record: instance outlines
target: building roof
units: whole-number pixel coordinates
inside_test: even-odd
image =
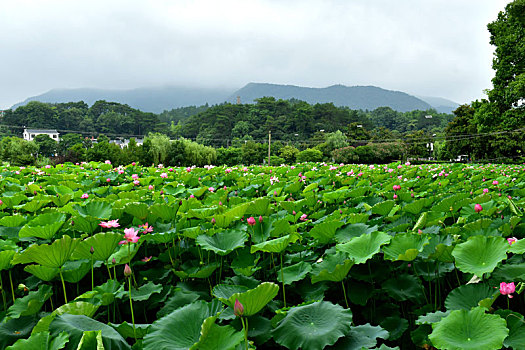
[[[24,129],[29,133],[43,133],[52,134],[56,134],[59,132],[55,129]]]

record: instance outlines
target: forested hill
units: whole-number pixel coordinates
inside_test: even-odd
[[[427,110],[433,108],[430,104],[416,97],[403,92],[387,90],[373,86],[353,86],[335,85],[324,88],[312,88],[289,85],[282,85],[262,83],[250,83],[245,86],[231,95],[228,101],[234,103],[239,95],[242,103],[251,103],[258,98],[269,96],[284,100],[295,99],[301,100],[311,104],[320,103],[332,103],[336,106],[345,106],[355,110],[373,110],[379,107],[389,107],[397,111],[403,112],[415,110]]]
[[[193,105],[198,106],[206,104],[216,104],[224,102],[228,95],[232,93],[233,89],[224,89],[177,87],[154,87],[150,88],[141,88],[126,90],[93,89],[89,88],[67,89],[54,89],[40,95],[31,97],[20,103],[15,105],[10,109],[15,109],[20,106],[25,105],[31,101],[36,101],[48,103],[64,103],[82,101],[89,105],[93,105],[97,101],[101,100],[117,102],[145,112],[159,113],[165,110]]]
[[[350,86],[336,85],[325,88],[312,88],[288,85],[250,83],[233,93],[234,89],[177,87],[160,87],[142,88],[127,90],[116,90],[81,88],[77,89],[54,89],[40,95],[31,97],[13,106],[12,110],[24,105],[31,101],[36,101],[48,103],[64,103],[82,101],[89,105],[93,105],[96,101],[101,100],[117,102],[145,112],[159,113],[182,107],[220,104],[225,102],[236,103],[239,95],[242,104],[253,104],[255,99],[266,97],[288,100],[293,99],[305,101],[311,104],[322,103],[332,103],[336,106],[342,106],[357,110],[373,110],[379,107],[388,107],[400,112],[416,110],[427,110],[434,107],[438,112],[451,113],[458,105],[450,100],[432,97],[416,97],[403,92],[386,90],[378,87],[370,86]]]

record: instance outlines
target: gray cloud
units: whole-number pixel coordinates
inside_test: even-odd
[[[492,51],[486,26],[510,0],[469,0],[455,1],[433,0],[375,0],[371,1],[257,0],[250,1],[234,0],[135,1],[123,0],[112,1],[20,0],[0,3],[0,33],[1,61],[0,108],[6,108],[28,97],[55,88],[76,87],[125,88],[159,85],[175,85],[240,87],[250,81],[278,83],[321,87],[334,84],[357,85],[373,85],[420,95],[440,96],[464,103],[484,96],[482,90],[490,88]]]

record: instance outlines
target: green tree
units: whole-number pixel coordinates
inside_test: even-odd
[[[35,156],[38,150],[37,145],[33,142],[29,141],[16,137],[4,137],[0,142],[0,149],[1,159],[10,163],[13,165],[25,166],[34,164],[35,160]]]
[[[57,142],[55,141],[46,134],[40,134],[35,137],[34,141],[38,148],[38,153],[43,156],[47,157],[51,157],[55,155],[57,151]]]
[[[525,126],[525,0],[514,0],[505,7],[505,11],[499,13],[497,20],[487,25],[490,33],[490,43],[495,46],[495,51],[492,66],[496,74],[492,80],[493,88],[488,91],[489,101],[476,111],[476,120],[479,125],[479,130],[484,131],[497,129],[512,130]]]

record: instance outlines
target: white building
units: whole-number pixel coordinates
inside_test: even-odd
[[[42,134],[47,135],[52,139],[57,142],[59,142],[59,132],[56,131],[58,130],[52,129],[54,130],[48,129],[24,129],[23,136],[24,139],[28,141],[33,141],[36,136]]]

